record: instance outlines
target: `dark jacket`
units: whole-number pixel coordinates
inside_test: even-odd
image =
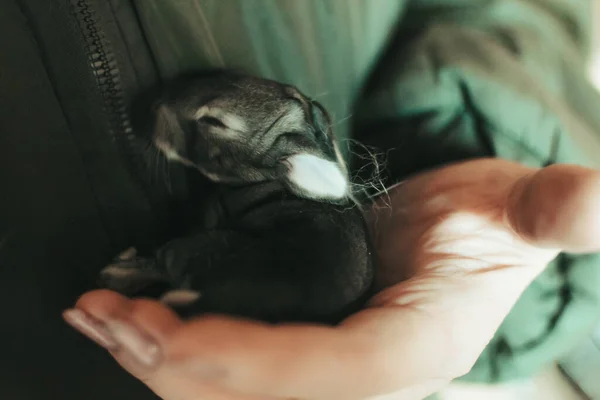
[[[535,166],[561,162],[600,166],[600,97],[586,76],[589,49],[590,1],[538,0],[350,0],[262,0],[167,1],[163,0],[6,0],[0,3],[0,170],[0,282],[1,315],[0,398],[20,400],[77,399],[153,399],[146,388],[118,368],[108,355],[65,326],[59,313],[85,291],[94,287],[96,273],[119,251],[133,244],[150,247],[167,237],[176,217],[167,188],[152,172],[141,169],[132,135],[136,129],[127,107],[135,95],[162,80],[189,71],[217,67],[232,67],[293,84],[318,99],[332,112],[340,141],[352,136],[388,152],[390,178],[398,181],[422,170],[458,160],[484,156],[500,157]],[[492,382],[530,376],[566,352],[589,332],[600,315],[600,256],[559,256],[523,295],[466,380]]]

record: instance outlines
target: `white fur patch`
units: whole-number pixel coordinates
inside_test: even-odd
[[[233,114],[227,113],[220,109],[203,106],[194,113],[194,118],[198,120],[203,117],[211,117],[217,119],[227,127],[227,129],[215,129],[215,131],[224,136],[235,137],[238,133],[242,133],[247,130],[247,126],[243,119]]]
[[[164,141],[160,140],[155,140],[155,146],[164,154],[168,161],[178,162],[189,167],[196,166],[192,162],[187,159],[182,157],[173,149],[171,145]]]
[[[310,154],[299,154],[286,159],[290,166],[290,170],[288,174],[288,178],[292,184],[307,193],[310,197],[317,198],[326,198],[339,199],[345,197],[348,193],[348,182],[346,177],[337,164]]]
[[[165,141],[156,139],[154,143],[155,143],[156,147],[162,152],[169,161],[175,161],[182,162],[183,159],[182,159],[172,147],[170,144]]]
[[[178,289],[167,292],[161,297],[160,301],[166,305],[175,306],[183,306],[188,305],[194,302],[200,298],[200,293],[196,291],[184,289]]]
[[[236,131],[243,132],[247,130],[247,127],[245,123],[242,119],[235,115],[231,114],[222,114],[220,118],[224,125],[225,125],[229,128]]]
[[[215,182],[219,182],[222,180],[218,175],[208,172],[199,166],[196,165],[187,159],[182,157],[167,143],[163,141],[156,140],[155,144],[160,151],[164,154],[168,161],[173,161],[178,162],[184,165],[189,167],[193,167],[197,169],[209,179]]]
[[[193,117],[197,120],[203,117],[208,116],[216,116],[210,111],[214,111],[215,110],[207,106],[202,106],[194,113]]]

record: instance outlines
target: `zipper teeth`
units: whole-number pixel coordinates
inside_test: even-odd
[[[123,93],[120,81],[119,71],[115,61],[107,47],[103,35],[97,27],[97,20],[93,11],[86,0],[75,0],[74,3],[85,41],[86,48],[91,68],[104,98],[104,103],[106,110],[111,118],[111,134],[117,136],[114,127],[117,126],[121,128],[123,132],[131,134],[131,127],[128,118],[125,113],[125,108],[123,100]]]
[[[119,150],[124,152],[126,164],[133,168],[133,176],[147,193],[146,183],[141,178],[145,165],[141,152],[135,142],[136,138],[133,133],[132,126],[124,99],[125,98],[117,62],[107,41],[98,25],[99,19],[87,0],[72,0],[71,2],[83,36],[90,66],[103,99],[103,108],[109,120],[109,134],[112,141],[117,143]]]

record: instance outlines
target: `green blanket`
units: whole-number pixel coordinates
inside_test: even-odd
[[[232,67],[293,84],[331,109],[341,141],[352,136],[387,151],[391,176],[397,181],[421,170],[457,160],[485,156],[501,157],[537,167],[556,162],[600,166],[600,96],[585,77],[590,27],[590,1],[542,0],[410,0],[215,0],[135,0],[138,14],[164,78],[186,71],[215,67]],[[589,332],[600,316],[600,257],[561,255],[525,292],[465,381],[495,382],[528,377],[560,357]]]

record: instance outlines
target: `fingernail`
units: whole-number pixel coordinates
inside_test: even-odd
[[[63,318],[69,325],[95,342],[108,350],[115,350],[120,346],[103,323],[81,310],[77,309],[71,309],[63,312]]]
[[[141,332],[133,326],[124,322],[118,321],[107,322],[107,327],[121,347],[121,351],[125,351],[135,358],[137,362],[145,366],[150,367],[156,365],[160,358],[160,349],[157,343],[147,335]]]

